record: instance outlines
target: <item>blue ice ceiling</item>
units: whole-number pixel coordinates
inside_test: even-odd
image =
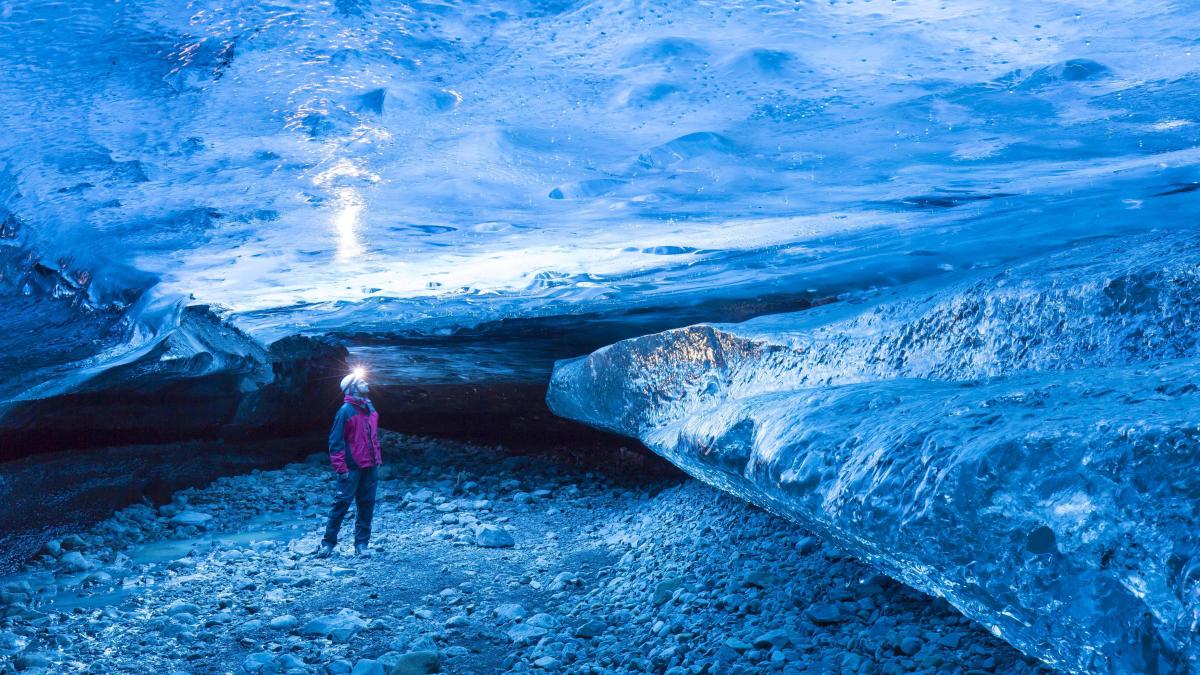
[[[1197,179],[1197,36],[1200,8],[1181,2],[875,2],[635,3],[107,2],[9,2],[0,7],[0,189],[9,217],[4,243],[82,287],[95,305],[149,295],[223,305],[256,335],[269,339],[302,329],[469,324],[478,320],[674,302],[675,298],[810,289],[828,294],[1019,259],[1087,237],[1189,223]],[[11,260],[4,280],[23,290]]]

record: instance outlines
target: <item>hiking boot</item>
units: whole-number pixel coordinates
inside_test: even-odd
[[[326,542],[322,542],[319,547],[315,555],[316,558],[322,558],[320,559],[328,558],[334,553],[334,547]]]
[[[369,556],[370,554],[367,544],[355,544],[354,551],[356,556]]]

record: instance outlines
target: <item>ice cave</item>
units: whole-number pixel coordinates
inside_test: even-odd
[[[272,0],[0,0],[0,585],[0,673],[407,675],[442,673],[992,675],[1200,673],[1200,7],[1191,0]]]

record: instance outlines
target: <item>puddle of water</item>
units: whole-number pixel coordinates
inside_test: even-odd
[[[125,552],[131,559],[134,564],[155,564],[181,558],[194,550],[201,553],[233,544],[247,547],[259,541],[289,541],[302,533],[295,527],[291,527],[212,535],[187,539],[160,541],[133,547]]]
[[[181,558],[194,551],[202,555],[214,550],[231,546],[246,548],[263,541],[289,542],[308,533],[299,521],[287,521],[276,514],[258,517],[246,523],[250,527],[260,528],[266,525],[275,526],[268,529],[251,529],[247,531],[213,534],[193,538],[159,541],[130,547],[123,552],[130,560],[130,565],[156,565]],[[127,583],[116,589],[92,593],[82,585],[91,573],[55,575],[46,571],[16,573],[0,577],[0,587],[27,582],[33,593],[33,605],[44,611],[68,611],[78,608],[92,609],[110,606],[119,607],[147,588],[153,587],[153,577],[150,585]]]

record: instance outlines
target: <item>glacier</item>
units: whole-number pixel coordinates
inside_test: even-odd
[[[703,0],[272,0],[0,0],[0,459],[101,443],[147,441],[146,433],[170,427],[179,437],[249,428],[277,430],[313,413],[337,371],[363,364],[394,392],[393,420],[521,417],[526,436],[547,435],[542,396],[563,416],[639,439],[700,478],[799,521],[907,582],[948,600],[1023,650],[1068,671],[1196,670],[1196,464],[1192,402],[1197,341],[1196,225],[1200,220],[1200,4],[1177,1]]]
[[[1069,672],[1181,672],[1193,669],[1200,655],[1200,537],[1195,526],[1200,506],[1197,327],[1200,318],[1200,235],[1159,233],[1136,239],[1107,240],[935,288],[920,284],[826,307],[732,324],[698,325],[623,341],[555,367],[548,402],[556,413],[638,438],[694,476],[810,527],[909,584],[944,598],[1024,651]]]

